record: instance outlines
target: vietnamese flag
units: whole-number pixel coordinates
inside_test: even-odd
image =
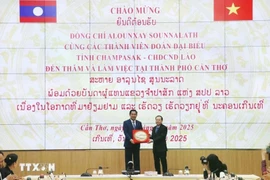
[[[246,20],[252,20],[253,18],[253,0],[214,0],[214,21],[227,21]]]

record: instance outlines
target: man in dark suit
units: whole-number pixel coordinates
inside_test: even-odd
[[[161,174],[160,163],[161,160],[163,174],[167,172],[167,158],[166,160],[167,152],[166,138],[167,134],[167,127],[162,124],[163,120],[163,117],[159,115],[155,117],[156,122],[156,126],[153,128],[150,142],[153,142],[153,152],[154,158],[155,170],[159,173],[157,174]]]
[[[140,130],[144,128],[142,128],[142,124],[140,121],[136,120],[138,114],[136,110],[130,110],[129,115],[130,117],[131,118],[123,122],[123,127],[125,138],[124,144],[125,150],[125,159],[126,169],[129,167],[127,166],[129,161],[132,161],[132,157],[133,155],[134,170],[139,170],[140,172],[140,144],[135,144],[133,140],[133,136],[132,131],[135,129]]]

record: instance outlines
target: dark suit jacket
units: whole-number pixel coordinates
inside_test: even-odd
[[[157,126],[154,127],[152,131],[151,139],[153,139],[153,151],[160,152],[167,151],[166,139],[167,133],[167,127],[162,124],[161,123],[159,130],[158,129],[157,134],[155,131]]]
[[[130,142],[130,139],[133,139],[132,134],[132,132],[134,129],[130,119],[127,119],[129,120],[124,121],[123,126],[124,134],[125,136],[124,147],[129,148],[136,146],[140,147],[140,144],[135,144],[135,145]],[[136,120],[136,125],[135,129],[139,129],[137,130],[143,129],[142,127],[142,123],[140,121]]]
[[[3,168],[1,168],[0,171],[2,178],[3,179],[7,177],[8,175],[13,174],[14,174],[12,170],[11,170],[7,167]]]
[[[227,165],[226,164],[222,164],[220,168],[219,168],[214,171],[210,171],[212,172],[216,175],[214,176],[220,177],[220,172],[225,172],[225,169],[227,172]],[[209,176],[208,172],[206,171],[208,170],[205,170],[203,176],[204,174],[204,179],[207,179]]]

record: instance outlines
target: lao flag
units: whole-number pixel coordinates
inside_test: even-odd
[[[44,23],[51,22],[56,22],[56,0],[20,0],[20,22],[29,22],[33,23],[38,22]]]

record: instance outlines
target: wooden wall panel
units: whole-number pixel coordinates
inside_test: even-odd
[[[67,174],[80,174],[88,168],[101,166],[108,167],[110,168],[103,171],[107,174],[120,174],[124,167],[124,150],[56,150],[52,151],[11,151],[19,155],[19,163],[56,163],[56,169],[55,174],[59,174],[63,172]],[[179,169],[183,169],[187,164],[191,169],[192,174],[202,173],[202,166],[199,159],[202,155],[206,156],[211,153],[217,154],[222,161],[227,164],[229,171],[238,174],[255,174],[259,176],[261,175],[260,165],[261,161],[261,150],[190,150],[186,149],[186,150],[177,149],[177,150],[168,150],[168,169],[177,169],[177,170],[169,170],[173,173],[178,173],[178,168]],[[154,170],[152,150],[141,150],[141,168],[142,172],[150,170]],[[42,173],[40,172],[27,172],[26,169],[21,172],[19,167],[14,171],[22,176],[29,175],[37,175]],[[6,155],[11,152],[4,152]],[[93,169],[89,171],[92,173]],[[266,162],[270,165],[269,161]]]

